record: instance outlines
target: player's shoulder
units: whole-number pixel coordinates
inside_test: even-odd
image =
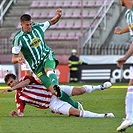
[[[23,37],[24,32],[21,30],[19,30],[19,32],[18,30],[14,36],[14,39],[19,39],[22,35]]]
[[[32,27],[37,26],[40,24],[38,22],[34,22],[32,25]]]
[[[46,21],[42,23],[36,22],[35,21],[32,25],[33,28],[39,27],[43,27],[47,25],[50,26],[50,22],[48,21]]]
[[[32,25],[33,29],[35,27],[37,27],[43,24],[44,23],[34,22]]]

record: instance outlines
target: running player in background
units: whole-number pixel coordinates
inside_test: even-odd
[[[73,101],[73,106],[69,104],[69,100],[71,100],[70,96],[79,95],[86,93],[91,93],[92,91],[99,90],[103,90],[108,88],[111,87],[111,83],[110,82],[106,82],[102,85],[95,86],[89,85],[83,85],[83,86],[79,88],[72,86],[68,86],[64,85],[60,86],[61,90],[64,91],[66,98],[66,99],[70,99],[66,102],[60,100],[41,84],[36,81],[33,76],[26,76],[24,77],[19,81],[14,74],[7,74],[5,77],[5,82],[8,86],[12,87],[3,91],[3,93],[10,92],[14,90],[16,90],[16,94],[15,99],[17,107],[17,111],[14,110],[10,112],[11,117],[16,116],[24,116],[24,109],[27,103],[28,104],[34,106],[41,109],[45,109],[50,108],[50,109],[52,113],[63,114],[71,116],[84,117],[95,117],[110,118],[114,117],[113,113],[110,113],[100,114],[84,110],[83,109],[82,105],[78,102]]]
[[[125,100],[125,109],[126,117],[119,127],[117,129],[118,132],[120,132],[124,131],[129,127],[133,125],[133,64],[131,67],[131,75],[130,73],[131,77],[128,85],[128,88]],[[124,6],[128,9],[127,10],[125,14],[126,19],[127,23],[127,27],[126,25],[122,30],[120,27],[116,27],[114,33],[117,34],[122,34],[127,32],[131,32],[130,33],[132,39],[133,33],[133,0],[120,0],[122,6]],[[123,67],[123,65],[127,60],[131,55],[132,57],[133,51],[133,41],[132,44],[131,44],[129,49],[125,55],[121,58],[117,60],[117,66],[121,68]]]
[[[60,89],[58,85],[58,79],[54,71],[59,62],[56,59],[54,55],[54,51],[49,47],[46,44],[44,38],[44,32],[52,25],[53,25],[58,22],[61,17],[62,13],[62,11],[61,9],[57,9],[56,11],[57,15],[53,17],[50,21],[47,21],[43,23],[33,23],[30,15],[26,14],[23,14],[20,18],[20,23],[22,27],[22,29],[16,33],[16,34],[13,39],[12,44],[12,63],[18,63],[22,64],[25,62],[23,58],[18,56],[21,51],[33,72],[40,80],[45,87],[58,97],[61,97],[61,94]]]

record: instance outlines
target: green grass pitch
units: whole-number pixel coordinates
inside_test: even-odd
[[[14,100],[14,92],[9,93],[5,94],[1,94],[1,89],[0,92],[0,133],[113,133],[117,132],[116,129],[121,123],[123,118],[125,117],[125,106],[124,108],[125,103],[124,102],[127,88],[126,90],[127,83],[121,83],[119,84],[114,84],[112,85],[114,86],[109,89],[102,91],[95,91],[90,94],[86,94],[78,96],[75,96],[72,98],[83,103],[84,109],[87,110],[94,112],[100,113],[113,112],[115,116],[115,118],[87,118],[71,117],[64,115],[53,114],[48,110],[50,109],[44,110],[38,109],[34,107],[27,105],[25,109],[25,116],[22,118],[12,118],[9,116],[9,112],[16,109],[16,106]],[[133,133],[133,127],[132,127],[128,129],[127,128],[126,133]],[[77,85],[82,85],[80,84],[74,84]]]

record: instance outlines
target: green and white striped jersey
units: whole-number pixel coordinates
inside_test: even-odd
[[[127,9],[126,13],[125,14],[126,21],[128,25],[131,37],[132,35],[133,37],[133,9]]]
[[[47,20],[45,23],[34,23],[32,26],[32,31],[29,33],[25,33],[22,29],[16,33],[12,42],[12,54],[19,54],[20,50],[22,52],[25,58],[29,64],[31,68],[31,69],[35,69],[42,60],[44,60],[44,59],[50,52],[51,50],[52,52],[51,48],[46,45],[44,38],[44,34],[45,30],[49,28],[50,24]]]

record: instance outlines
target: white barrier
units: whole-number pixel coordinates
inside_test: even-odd
[[[13,65],[0,65],[0,83],[4,83],[4,78],[7,73],[12,73],[16,75],[15,66]]]

